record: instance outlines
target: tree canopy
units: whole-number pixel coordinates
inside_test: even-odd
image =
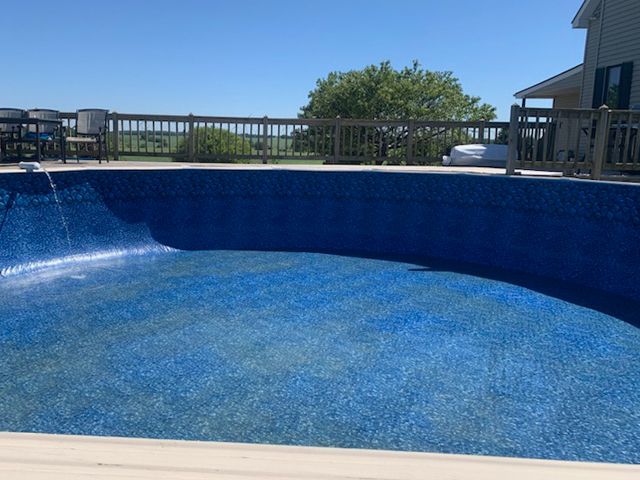
[[[452,73],[426,70],[415,60],[411,66],[396,71],[388,60],[378,65],[371,65],[359,70],[344,72],[330,72],[326,78],[317,80],[315,89],[310,92],[308,104],[302,107],[300,116],[304,118],[333,118],[339,116],[343,118],[378,119],[403,119],[465,121],[492,120],[496,118],[495,107],[481,101],[479,97],[471,96],[464,93],[460,82]]]

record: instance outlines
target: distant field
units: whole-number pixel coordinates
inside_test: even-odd
[[[170,132],[163,132],[162,135],[142,132],[121,132],[120,137],[120,147],[121,151],[125,151],[152,153],[173,153],[178,150],[178,146],[184,137],[182,133]],[[268,146],[270,151],[285,154],[293,154],[293,139],[290,137],[280,137],[272,136],[268,138]],[[245,134],[244,139],[253,145],[250,153],[255,154],[259,154],[262,150],[258,147],[262,140],[261,136]]]
[[[172,162],[174,158],[170,157],[150,156],[138,156],[120,155],[119,159],[125,161],[148,162]]]
[[[174,161],[172,157],[140,156],[121,155],[119,159],[124,161],[147,162],[170,162]],[[269,159],[269,164],[296,165],[323,165],[323,160],[308,160],[302,159],[298,160],[284,159]],[[250,160],[231,162],[229,163],[246,164],[262,164],[261,160]],[[193,163],[210,163],[208,162],[196,162]],[[186,161],[187,159],[181,161]]]
[[[182,138],[182,135],[176,135],[174,131],[173,133],[164,132],[162,136],[158,135],[155,136],[150,133],[140,132],[141,133],[131,132],[122,132],[120,139],[120,151],[144,152],[160,154],[165,153],[173,153],[177,151],[179,142]]]
[[[171,156],[172,153],[176,153],[183,138],[182,133],[168,132],[163,132],[162,136],[158,134],[154,136],[151,132],[122,132],[120,139],[120,160],[146,162],[163,162],[182,161]],[[280,154],[285,155],[293,155],[293,139],[289,137],[279,137],[271,136],[269,140],[269,157]],[[323,160],[308,160],[302,157],[298,159],[269,159],[270,164],[302,165],[306,164],[321,165]],[[245,137],[254,147],[259,145],[261,138],[256,135],[245,135]],[[259,158],[250,160],[239,160],[232,163],[258,164],[263,163]],[[260,156],[263,150],[252,148],[250,154]],[[136,155],[137,152],[144,152],[154,155]],[[126,154],[127,150],[134,153],[130,155]]]

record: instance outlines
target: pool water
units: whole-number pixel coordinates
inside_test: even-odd
[[[83,263],[0,279],[0,430],[389,449],[635,463],[640,463],[640,328],[609,314],[516,284],[417,262],[312,253],[229,251],[183,251]]]

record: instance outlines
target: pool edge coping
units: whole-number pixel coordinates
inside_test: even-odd
[[[84,161],[80,163],[71,163],[63,164],[57,161],[43,162],[49,172],[110,171],[159,171],[182,170],[245,171],[280,171],[303,172],[344,172],[393,173],[418,174],[468,175],[490,177],[506,177],[505,168],[462,166],[404,166],[348,165],[262,164],[210,163],[165,162],[129,161],[122,160],[99,164],[93,161]],[[590,178],[565,176],[560,172],[555,171],[531,170],[516,169],[516,173],[508,178],[518,178],[589,182]],[[636,181],[622,178],[613,179],[603,178],[594,183],[633,185],[640,187],[640,179]],[[0,164],[0,175],[10,173],[26,173],[15,164]]]
[[[600,463],[468,455],[357,449],[175,440],[64,435],[34,433],[0,432],[0,476],[12,479],[11,473],[18,474],[20,479],[25,480],[85,478],[89,476],[104,479],[137,478],[141,479],[262,478],[351,479],[355,478],[380,479],[415,479],[428,477],[433,479],[484,480],[503,478],[588,480],[603,478],[614,480],[629,480],[640,477],[640,465]]]
[[[375,172],[388,173],[392,172],[409,173],[436,173],[459,174],[463,173],[495,176],[496,175],[505,175],[505,168],[462,166],[453,167],[445,166],[391,166],[357,165],[267,164],[212,163],[166,162],[120,161],[100,164],[93,162],[70,163],[64,164],[54,161],[42,162],[50,172],[69,171],[103,171],[126,170],[174,170],[187,169],[220,170],[312,171],[327,172]],[[561,172],[554,172],[527,170],[519,170],[516,172],[530,176],[552,178],[562,178]],[[24,171],[15,164],[0,165],[0,173],[20,173]]]

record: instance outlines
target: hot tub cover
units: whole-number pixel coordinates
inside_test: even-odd
[[[453,147],[449,156],[443,156],[443,165],[450,166],[472,166],[499,167],[506,168],[508,145],[488,144],[470,144],[468,145],[461,145]]]

